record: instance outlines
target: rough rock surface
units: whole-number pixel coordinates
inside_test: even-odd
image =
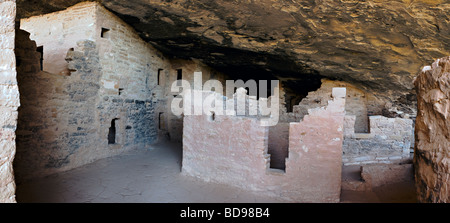
[[[415,132],[416,141],[415,154],[415,172],[417,192],[419,201],[424,202],[450,202],[450,183],[449,179],[450,175],[450,56],[436,60],[431,66],[426,66],[416,79],[415,82],[418,98],[418,113]]]
[[[20,105],[19,98],[19,92],[16,77],[16,63],[14,49],[14,41],[15,35],[14,26],[15,12],[16,4],[14,0],[2,0],[0,3],[0,93],[0,153],[0,203],[12,203],[16,202],[15,197],[15,193],[16,185],[14,180],[13,163],[16,148],[15,139],[15,132],[17,125],[17,118],[18,114],[17,110]]]
[[[266,78],[268,74],[286,78],[285,85],[301,87],[301,80],[309,79],[319,74],[323,76],[340,79],[356,85],[384,97],[400,110],[409,103],[414,94],[412,81],[420,68],[436,59],[450,54],[450,3],[446,0],[367,0],[363,1],[351,0],[262,0],[258,1],[238,0],[200,0],[196,1],[182,0],[157,0],[153,1],[141,0],[97,0],[134,27],[144,39],[148,41],[168,55],[185,58],[198,58],[212,67],[250,78]],[[83,0],[50,0],[34,1],[18,0],[18,13],[21,18],[63,9]]]

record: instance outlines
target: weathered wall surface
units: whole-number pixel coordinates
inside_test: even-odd
[[[332,202],[339,202],[340,198],[341,182],[342,160],[343,124],[345,112],[346,94],[345,88],[332,88],[332,100],[328,101],[328,106],[314,109],[310,109],[308,114],[298,123],[291,123],[289,133],[289,157],[286,161],[286,177],[291,178],[290,184],[301,182],[296,191],[288,191],[293,196],[303,198],[307,201]]]
[[[217,115],[213,121],[208,115],[194,116],[190,115],[184,117],[183,144],[183,174],[197,177],[204,180],[228,184],[250,190],[258,191],[274,196],[283,197],[290,201],[303,202],[338,202],[341,186],[343,124],[345,100],[345,91],[334,91],[334,99],[329,101],[328,106],[311,110],[300,123],[291,123],[289,129],[289,157],[286,161],[286,171],[270,168],[270,157],[268,153],[269,127],[260,126],[259,119],[245,116],[225,116]]]
[[[142,40],[134,30],[106,9],[95,3],[87,3],[96,9],[95,37],[98,45],[99,61],[102,71],[102,75],[100,79],[100,85],[99,94],[103,99],[98,106],[102,110],[99,114],[100,126],[103,136],[108,135],[112,120],[117,119],[118,131],[118,141],[115,146],[118,147],[143,146],[153,143],[158,137],[158,114],[154,111],[160,104],[164,105],[162,94],[162,86],[158,86],[157,82],[159,69],[167,70],[169,67],[169,61],[160,53],[148,44]],[[106,142],[106,137],[101,138]]]
[[[222,73],[218,72],[215,70],[205,65],[198,61],[192,60],[193,61],[188,60],[174,59],[170,61],[171,64],[169,74],[166,81],[165,90],[166,88],[165,97],[166,101],[168,102],[164,113],[167,120],[167,130],[170,140],[176,142],[181,142],[183,138],[183,117],[174,115],[171,111],[170,107],[175,96],[180,94],[176,92],[171,92],[171,88],[173,83],[177,81],[178,75],[178,70],[181,70],[181,74],[182,79],[188,81],[193,89],[194,85],[194,72],[202,72],[202,84],[211,79],[217,80],[221,82],[225,92],[225,84],[226,76]]]
[[[347,91],[345,110],[346,110],[346,115],[352,115],[356,117],[354,127],[355,132],[365,133],[369,131],[368,119],[368,115],[381,114],[383,106],[382,102],[370,93],[365,92],[350,84],[345,82],[322,79],[322,86],[317,91],[311,92],[300,103],[294,107],[294,113],[298,113],[302,116],[307,113],[308,109],[324,106],[331,97],[330,91],[335,87],[345,87]]]
[[[425,67],[415,80],[415,85],[418,96],[418,115],[416,120],[415,139],[415,155],[414,159],[416,186],[419,202],[450,202],[450,114],[450,57],[446,57],[437,60],[430,66]]]
[[[65,75],[70,75],[65,59],[68,49],[76,47],[77,41],[85,39],[91,40],[95,39],[96,30],[94,27],[95,24],[96,8],[89,4],[79,4],[67,10],[61,11],[46,15],[33,17],[26,19],[22,19],[20,23],[20,28],[27,31],[31,34],[31,39],[36,41],[37,46],[43,46],[43,70],[52,74]]]
[[[345,131],[343,149],[344,147],[343,162],[347,165],[353,165],[379,163],[392,163],[411,160],[411,149],[413,146],[413,120],[402,118],[389,118],[381,116],[369,116],[370,133],[356,133],[352,127],[355,121],[355,116],[346,116],[344,125]]]
[[[20,32],[17,39],[19,64],[19,84],[24,106],[19,112],[18,147],[17,159],[15,163],[19,180],[24,180],[70,169],[86,164],[98,159],[118,154],[133,148],[144,148],[158,139],[158,122],[155,110],[160,104],[165,105],[163,98],[163,86],[157,86],[158,69],[169,69],[169,62],[152,47],[140,39],[132,29],[113,15],[95,3],[83,3],[67,10],[67,14],[61,12],[36,18],[40,26],[53,26],[64,27],[53,31],[55,39],[66,35],[70,36],[73,31],[73,21],[78,32],[92,33],[92,38],[85,40],[83,35],[75,42],[75,38],[65,39],[65,45],[59,45],[66,54],[63,58],[69,71],[68,75],[59,75],[40,70],[40,55],[36,50],[36,44],[30,41],[25,32]],[[92,18],[93,24],[87,24],[82,20],[66,21],[67,16],[75,16]],[[49,37],[44,35],[43,40],[45,49]],[[107,35],[101,35],[104,27],[109,30]],[[40,39],[39,31],[32,38]],[[34,25],[34,18],[29,18],[28,22]]]
[[[16,165],[18,180],[24,180],[70,169],[86,164],[98,159],[114,155],[133,148],[144,148],[158,139],[169,135],[172,141],[182,141],[183,118],[172,115],[170,105],[174,97],[170,90],[172,82],[176,81],[178,76],[177,70],[182,68],[182,79],[192,82],[194,70],[203,72],[203,82],[211,78],[223,79],[223,75],[197,61],[175,60],[171,61],[141,39],[133,29],[99,4],[94,2],[86,2],[71,7],[64,11],[21,20],[21,27],[33,33],[30,38],[36,41],[30,41],[27,32],[21,31],[17,42],[20,62],[19,71],[19,84],[24,106],[19,113],[18,152]],[[44,47],[44,71],[39,70],[41,54],[37,52],[36,42]],[[46,70],[60,70],[62,66],[68,73],[46,72]]]
[[[2,0],[0,3],[0,93],[0,153],[0,203],[11,202],[16,202],[15,197],[15,185],[13,167],[13,161],[16,150],[15,138],[16,138],[15,132],[17,124],[17,118],[18,114],[17,110],[20,105],[19,94],[16,77],[16,63],[14,50],[15,26],[16,4],[15,0]]]

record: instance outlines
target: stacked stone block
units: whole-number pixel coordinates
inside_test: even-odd
[[[0,115],[1,113],[0,122],[0,203],[11,202],[15,202],[15,186],[13,166],[13,162],[16,148],[15,141],[15,132],[17,124],[18,108],[20,106],[19,93],[16,78],[16,63],[14,49],[15,27],[16,4],[15,0],[1,0],[0,3]]]
[[[250,116],[235,116],[217,115],[213,121],[208,115],[186,115],[184,119],[183,138],[183,161],[182,174],[198,177],[203,180],[227,184],[248,190],[257,191],[269,195],[283,198],[288,201],[301,202],[338,202],[340,198],[342,157],[343,125],[345,101],[345,89],[333,89],[332,98],[325,107],[311,109],[302,121],[289,123],[289,130],[288,154],[285,171],[278,169],[270,168],[271,155],[268,153],[269,127],[260,125],[258,118]]]
[[[419,202],[450,202],[450,101],[450,57],[445,57],[435,61],[431,66],[426,66],[419,75],[415,78],[415,85],[418,97],[418,115],[416,120],[415,139],[415,152],[414,160],[416,187]]]

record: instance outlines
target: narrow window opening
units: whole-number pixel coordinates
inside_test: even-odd
[[[101,38],[107,38],[108,40],[109,37],[110,32],[109,34],[110,30],[111,29],[103,28],[102,28],[101,33]]]
[[[158,121],[159,125],[158,123],[158,128],[161,130],[165,129],[164,128],[164,113],[162,112],[159,113]]]
[[[43,46],[39,46],[38,48],[37,46],[37,52],[41,53],[40,54],[40,70],[43,71],[43,65],[44,55],[44,51]]]
[[[124,88],[119,88],[118,91],[118,95],[122,95],[123,93]]]
[[[163,70],[164,69],[158,69],[157,78],[157,85],[161,85],[161,74]]]
[[[116,141],[116,122],[118,119],[116,118],[114,119],[112,119],[111,123],[111,127],[109,128],[108,139],[108,144],[114,144],[118,143]]]
[[[181,85],[182,75],[182,69],[177,69],[177,86],[181,86],[182,84]]]

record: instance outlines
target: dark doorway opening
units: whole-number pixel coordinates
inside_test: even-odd
[[[111,127],[109,128],[108,139],[108,144],[114,144],[118,143],[116,141],[116,120],[117,122],[118,118],[116,118],[111,121]]]

